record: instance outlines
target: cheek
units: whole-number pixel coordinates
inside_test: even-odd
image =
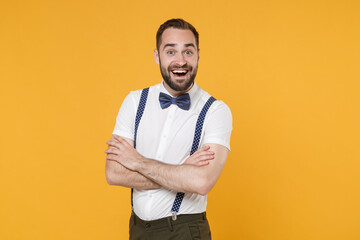
[[[195,64],[198,62],[198,55],[193,55],[191,56],[190,56],[187,58],[188,62]]]
[[[193,58],[188,59],[188,63],[194,67],[197,66],[198,62],[198,59],[195,57],[191,57]]]
[[[160,60],[160,61],[162,65],[162,66],[167,67],[168,67],[171,62],[171,60],[165,57],[161,57]]]

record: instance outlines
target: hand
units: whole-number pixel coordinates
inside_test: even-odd
[[[114,134],[110,141],[106,142],[109,145],[107,150],[105,150],[106,155],[107,153],[106,159],[111,161],[115,161],[119,163],[130,170],[135,171],[142,158],[142,156],[135,150],[133,146],[132,146],[123,138],[119,136],[115,135]]]
[[[214,155],[215,153],[211,151],[207,151],[210,149],[210,146],[205,146],[199,149],[193,154],[188,158],[187,157],[186,161],[183,163],[186,164],[197,166],[204,166],[209,164],[209,160],[210,161],[214,159]]]
[[[109,153],[108,152],[108,150],[114,150],[118,149],[118,148],[108,145],[108,147],[106,151],[104,152],[108,154],[111,154]],[[112,141],[116,142],[117,140],[114,138],[118,135],[112,135],[111,139],[108,141]],[[110,153],[113,154],[115,154],[115,152],[112,152],[114,153]]]

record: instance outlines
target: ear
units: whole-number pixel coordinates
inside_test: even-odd
[[[159,64],[160,60],[159,62],[159,54],[157,49],[154,49],[154,59],[157,64]]]
[[[200,55],[200,49],[196,50],[198,51],[198,61],[199,63]]]

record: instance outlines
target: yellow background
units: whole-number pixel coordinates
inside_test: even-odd
[[[177,1],[101,1],[86,0],[50,1],[9,1],[0,0],[0,103],[1,110],[0,131],[0,239],[126,239],[128,235],[128,220],[130,212],[130,194],[127,188],[107,186],[105,178],[105,141],[110,138],[120,104],[129,91],[143,88],[161,82],[159,67],[154,63],[152,52],[155,45],[155,34],[159,25],[169,18],[182,17],[196,26],[200,34],[201,55],[197,81],[200,86],[229,105],[233,113],[234,125],[231,144],[232,150],[220,179],[208,197],[208,213],[214,239],[275,240],[360,240],[360,127],[360,76],[359,72],[360,62],[360,1],[234,1],[191,0]]]

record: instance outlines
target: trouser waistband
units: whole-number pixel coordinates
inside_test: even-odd
[[[169,227],[171,231],[172,230],[174,225],[190,222],[198,220],[205,220],[206,218],[206,212],[201,213],[197,214],[184,214],[178,215],[176,220],[172,220],[171,216],[155,220],[150,221],[146,221],[141,219],[133,212],[132,213],[132,217],[134,218],[134,222],[136,225],[139,224],[146,229],[154,229],[158,228]]]

